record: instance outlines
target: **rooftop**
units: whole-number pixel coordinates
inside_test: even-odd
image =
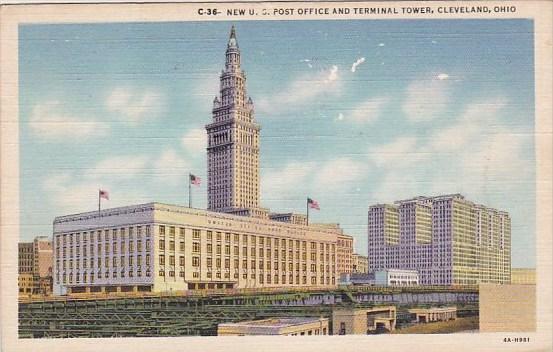
[[[309,226],[301,225],[289,222],[282,222],[269,219],[261,219],[253,217],[210,211],[208,210],[156,202],[118,207],[87,212],[56,217],[54,220],[54,227],[71,224],[90,225],[91,229],[96,221],[96,228],[100,222],[104,227],[110,219],[127,216],[132,217],[137,217],[144,221],[154,221],[155,214],[170,213],[197,216],[206,218],[208,223],[218,222],[220,224],[228,224],[230,220],[237,226],[242,223],[247,229],[249,225],[253,230],[257,225],[268,226],[271,228],[284,227],[292,231],[302,231],[309,230],[328,234],[350,236],[344,234],[342,229],[337,224],[331,225],[309,224]]]
[[[272,318],[260,320],[247,321],[235,323],[223,323],[218,325],[221,326],[246,327],[253,327],[276,328],[280,328],[318,322],[322,319],[327,319],[325,318],[299,317],[295,317],[293,318]]]

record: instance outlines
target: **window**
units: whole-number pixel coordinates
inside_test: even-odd
[[[196,240],[199,240],[201,235],[201,234],[200,230],[196,229],[193,229],[193,234],[192,238]]]
[[[185,258],[184,256],[180,256],[179,259],[179,264],[180,266],[184,266],[185,264]]]
[[[169,243],[169,249],[172,251],[176,250],[175,249],[175,241],[171,240]]]
[[[192,259],[192,266],[195,267],[199,267],[200,265],[200,258],[196,256],[193,256]]]
[[[160,236],[165,236],[165,226],[161,226],[160,224],[159,228],[159,232]]]
[[[185,243],[184,241],[180,241],[179,245],[179,249],[180,251],[184,251],[185,249]]]
[[[165,265],[165,256],[163,255],[159,255],[159,265]]]
[[[174,266],[175,264],[175,256],[171,255],[169,258],[169,265]]]
[[[200,253],[200,243],[198,242],[193,242],[192,252],[195,253]]]
[[[212,267],[212,259],[213,258],[209,257],[207,259],[207,267],[210,268]],[[180,257],[183,258],[184,260],[184,257]]]
[[[159,249],[161,250],[165,250],[165,240],[161,239],[159,241]]]
[[[212,231],[207,231],[207,238],[208,240],[212,240]]]

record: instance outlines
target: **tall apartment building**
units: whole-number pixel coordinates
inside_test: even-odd
[[[418,270],[421,285],[449,285],[476,284],[481,282],[510,283],[510,268],[511,228],[509,213],[472,203],[459,194],[433,197],[418,197],[389,204],[378,204],[370,207],[368,213],[368,261],[369,271],[392,269]]]
[[[352,271],[353,238],[343,232],[337,224],[308,224],[305,215],[289,213],[270,213],[268,209],[259,208],[259,126],[254,118],[253,102],[246,95],[245,75],[241,68],[241,56],[233,26],[227,46],[225,67],[220,76],[220,94],[214,101],[212,122],[206,126],[208,137],[208,211],[158,203],[152,203],[57,217],[54,221],[54,290],[57,295],[72,292],[136,291],[158,291],[228,288],[291,287],[298,286],[336,286],[339,273]]]
[[[18,280],[20,293],[31,294],[49,294],[52,290],[52,273],[53,257],[52,244],[49,238],[45,236],[38,236],[31,242],[23,242],[18,244],[18,260],[19,266],[18,270],[19,274]]]

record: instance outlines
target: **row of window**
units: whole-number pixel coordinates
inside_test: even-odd
[[[117,228],[78,233],[62,234],[56,234],[56,244],[58,247],[62,243],[64,244],[68,242],[71,244],[74,242],[81,242],[81,237],[83,243],[97,241],[97,242],[113,240],[118,240],[116,239],[124,240],[128,236],[129,239],[133,239],[135,232],[137,237],[144,235],[149,236],[151,232],[151,228],[148,224],[139,226],[126,228]]]
[[[127,271],[124,270],[120,271],[115,270],[113,271],[105,271],[103,272],[99,271],[95,274],[90,272],[90,276],[87,272],[81,274],[78,271],[74,276],[73,273],[65,274],[56,273],[56,283],[59,284],[61,283],[66,284],[81,283],[81,278],[83,283],[88,283],[86,282],[94,283],[95,279],[100,279],[117,278],[119,277],[124,278],[128,275],[129,279],[135,277],[135,271],[131,270]],[[143,277],[143,272],[139,269],[136,273],[136,277],[140,278]],[[144,272],[144,277],[151,277],[151,273],[149,269]]]
[[[96,263],[97,268],[101,268],[103,263],[105,268],[109,268],[111,261],[113,267],[122,266],[132,266],[136,264],[138,266],[146,265],[150,265],[150,254],[145,254],[145,261],[141,260],[143,259],[142,255],[137,255],[135,263],[135,256],[121,256],[118,261],[118,257],[105,257],[104,262],[101,257],[84,259],[82,261],[77,259],[78,260],[73,261],[73,259],[61,261],[61,268],[60,265],[60,261],[58,258],[56,261],[56,266],[57,270],[63,269],[64,270],[68,267],[69,269],[73,269],[73,265],[75,262],[75,268],[79,270],[82,262],[82,268],[86,269],[87,265],[91,268],[95,267],[94,263]]]

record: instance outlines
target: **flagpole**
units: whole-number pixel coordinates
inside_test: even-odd
[[[189,186],[189,198],[188,207],[191,208],[191,175],[189,172],[189,178],[188,182]]]
[[[98,191],[98,215],[100,218],[101,208],[101,203],[100,188]]]
[[[307,218],[307,227],[309,224],[309,202],[307,197],[306,202]]]

